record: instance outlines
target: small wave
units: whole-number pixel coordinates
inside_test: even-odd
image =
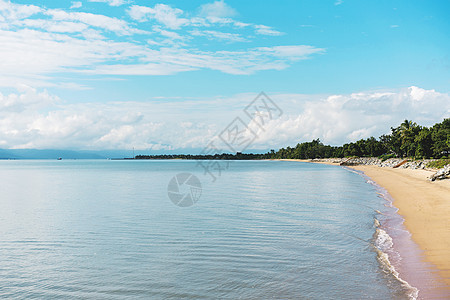
[[[389,259],[389,255],[385,252],[391,250],[393,246],[393,242],[392,239],[387,232],[380,228],[377,228],[375,234],[374,238],[375,250],[377,254],[377,258],[385,272],[393,275],[406,291],[408,298],[413,300],[417,299],[419,291],[418,289],[412,286],[406,281],[401,278],[399,273],[391,263]],[[378,220],[375,219],[378,223],[379,224]]]

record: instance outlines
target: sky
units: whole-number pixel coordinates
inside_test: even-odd
[[[171,151],[188,152],[203,148],[232,125],[236,118],[247,124],[253,137],[247,149],[276,149],[317,138],[326,143],[336,145],[386,133],[405,119],[412,119],[423,126],[430,126],[450,116],[450,1],[363,1],[359,0],[303,1],[299,0],[257,1],[228,0],[212,1],[86,0],[78,1],[0,1],[0,149],[138,149],[148,151]],[[261,126],[245,114],[245,108],[263,91],[281,112]]]

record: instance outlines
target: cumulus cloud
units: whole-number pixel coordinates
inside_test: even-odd
[[[272,143],[280,148],[287,144],[294,145],[298,142],[307,141],[318,138],[327,143],[334,144],[339,144],[373,136],[377,137],[390,132],[390,128],[399,125],[404,119],[411,119],[422,125],[429,126],[446,118],[450,117],[450,95],[437,92],[433,90],[427,90],[413,86],[408,88],[387,92],[360,92],[347,95],[332,95],[325,97],[311,95],[308,100],[299,95],[278,95],[277,98],[291,99],[286,104],[292,108],[284,111],[292,111],[294,106],[301,108],[299,113],[287,113],[282,118],[272,121],[266,131],[258,131],[259,136],[258,145],[262,147]]]
[[[34,88],[27,85],[22,84],[15,87],[19,93],[13,93],[6,95],[0,94],[0,113],[11,112],[23,112],[27,110],[31,110],[35,111],[57,103],[61,100],[57,96],[50,95],[46,90],[39,92]]]
[[[226,98],[222,97],[211,99],[175,99],[144,102],[121,102],[66,104],[57,97],[45,91],[40,91],[27,86],[19,86],[17,92],[6,95],[0,94],[0,148],[42,148],[89,149],[123,149],[133,147],[137,149],[179,149],[180,153],[184,149],[203,148],[236,117],[242,118],[245,122],[249,122],[252,129],[259,136],[250,148],[257,149],[273,149],[319,138],[326,143],[339,144],[373,136],[377,137],[390,131],[390,126],[396,126],[406,119],[411,119],[422,125],[429,126],[450,116],[450,95],[414,87],[385,92],[360,92],[342,95],[326,95],[276,94],[270,96],[284,112],[282,116],[269,122],[262,129],[249,121],[241,110],[256,96],[252,94],[241,94]]]

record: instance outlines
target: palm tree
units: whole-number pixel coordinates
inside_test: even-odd
[[[399,127],[399,130],[402,137],[409,132],[418,126],[415,122],[411,121],[410,121],[406,119]]]

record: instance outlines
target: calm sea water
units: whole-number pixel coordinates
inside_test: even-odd
[[[5,298],[144,299],[401,299],[411,297],[417,291],[406,283],[396,278],[384,256],[389,250],[391,240],[375,219],[383,221],[383,213],[390,209],[385,201],[363,177],[346,169],[323,165],[277,161],[236,161],[213,183],[193,161],[86,161],[0,161],[0,297]],[[175,205],[168,199],[167,186],[171,178],[181,172],[192,172],[201,180],[203,189],[201,198],[194,206],[183,208]]]

